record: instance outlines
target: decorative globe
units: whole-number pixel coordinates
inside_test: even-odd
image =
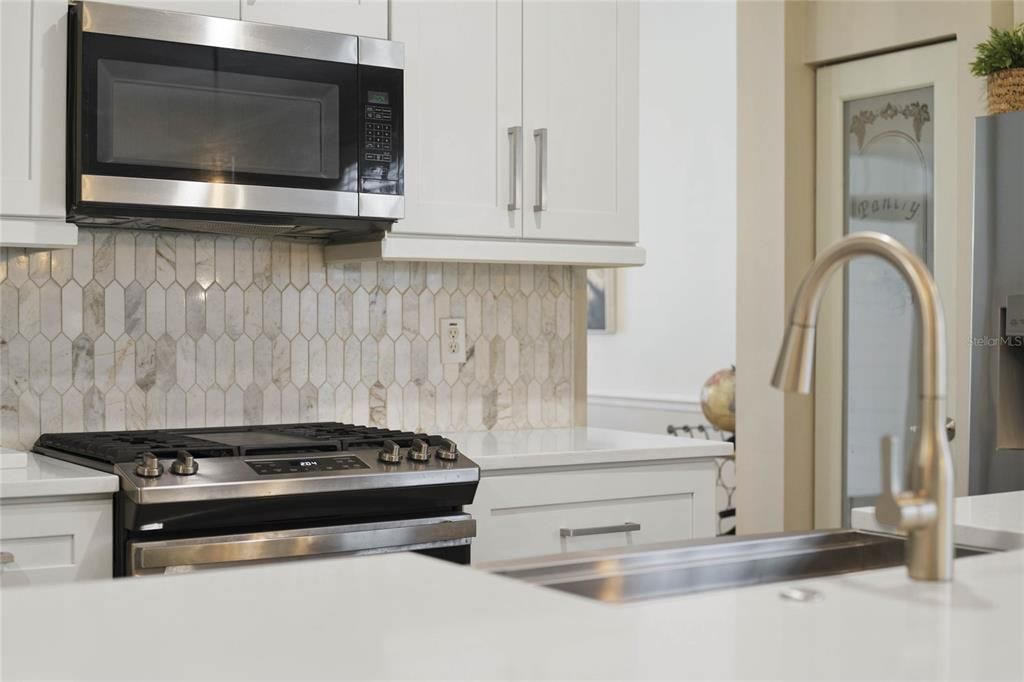
[[[706,382],[701,389],[701,406],[704,416],[713,426],[722,431],[734,433],[736,421],[735,410],[735,366],[715,372]]]

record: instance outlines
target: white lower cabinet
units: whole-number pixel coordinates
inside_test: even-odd
[[[474,503],[466,509],[477,520],[477,535],[472,548],[473,564],[552,554],[709,537],[715,534],[715,492],[716,470],[713,461],[685,463],[665,463],[581,469],[533,470],[503,474],[484,471]]]
[[[113,509],[111,495],[93,497],[5,500],[0,507],[0,583],[3,587],[14,586],[54,584],[93,579],[111,579],[113,548]]]

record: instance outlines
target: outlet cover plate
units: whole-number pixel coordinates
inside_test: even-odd
[[[465,320],[461,318],[444,318],[439,321],[440,326],[439,333],[441,341],[441,364],[464,364],[466,360],[466,349]]]

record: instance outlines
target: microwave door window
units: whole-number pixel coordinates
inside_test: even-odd
[[[82,37],[80,70],[71,75],[80,78],[81,96],[77,105],[80,136],[77,140],[81,174],[91,175],[352,192],[357,191],[358,66],[354,64],[85,32]]]
[[[208,179],[233,183],[237,173],[339,180],[342,173],[340,116],[341,96],[339,85],[262,75],[100,58],[97,63],[97,116],[96,159],[99,163],[202,170]]]

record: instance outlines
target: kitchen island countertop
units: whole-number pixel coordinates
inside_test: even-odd
[[[983,495],[960,497],[955,500],[954,523],[954,539],[957,544],[986,549],[999,550],[1024,549],[1024,491],[1016,491]],[[851,520],[853,527],[868,531],[897,535],[900,531],[877,522],[874,506],[852,509]]]
[[[780,600],[783,583],[619,605],[603,604],[413,554],[315,560],[168,576],[7,590],[2,593],[2,675],[4,679],[410,679],[688,679],[1023,679],[1024,667],[1024,551],[958,559],[955,583],[912,583],[903,567],[798,582],[821,593],[821,601],[802,603]]]

